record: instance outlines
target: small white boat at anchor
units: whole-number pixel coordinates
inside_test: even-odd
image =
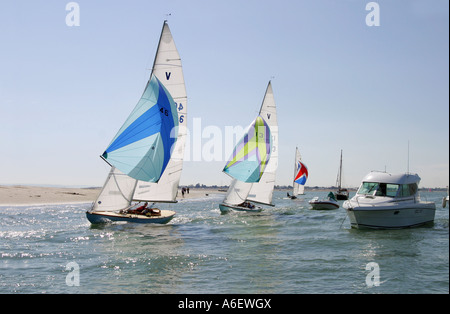
[[[449,188],[447,185],[447,196],[443,197],[442,202],[442,207],[445,208],[446,208],[447,204],[449,201]]]
[[[330,192],[327,197],[326,199],[319,199],[319,197],[314,197],[311,201],[310,199],[309,203],[314,210],[332,210],[337,209],[339,208],[339,204],[336,200],[333,193],[331,192]]]
[[[391,174],[384,172],[371,172],[364,178],[356,195],[348,201],[344,202],[343,206],[346,210],[353,228],[394,229],[398,229],[418,226],[433,222],[434,220],[436,207],[434,202],[425,202],[420,200],[418,185],[420,181],[420,177],[416,174],[404,173],[406,174]]]

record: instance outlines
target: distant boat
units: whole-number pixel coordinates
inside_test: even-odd
[[[442,207],[445,208],[446,208],[446,206],[449,201],[449,188],[447,185],[447,196],[443,197],[442,202]]]
[[[339,204],[336,200],[334,195],[331,191],[326,198],[327,199],[319,199],[319,197],[314,197],[311,201],[310,199],[309,203],[314,210],[330,210],[337,209],[339,208]]]
[[[371,172],[364,178],[356,195],[350,200],[344,202],[343,206],[346,210],[351,222],[351,226],[355,228],[395,229],[419,226],[434,221],[436,207],[434,202],[425,202],[420,200],[418,185],[420,181],[420,177],[416,174],[404,173],[406,174],[391,174],[384,172]]]
[[[341,149],[340,165],[338,173],[337,182],[336,182],[338,187],[337,192],[336,190],[335,196],[337,200],[348,200],[349,196],[349,192],[346,188],[342,188],[342,151]]]
[[[263,208],[252,203],[256,203],[266,205],[273,206],[272,201],[276,172],[278,165],[278,129],[276,107],[271,82],[269,82],[260,111],[258,116],[249,127],[244,136],[236,146],[230,159],[225,166],[223,172],[229,175],[233,178],[224,200],[219,206],[221,212],[226,212],[232,210],[238,211],[257,212]]]
[[[187,100],[180,56],[177,50],[168,25],[165,20],[162,31],[150,78],[138,103],[101,157],[111,166],[111,170],[99,195],[93,206],[86,214],[89,221],[94,224],[115,221],[121,221],[141,223],[156,223],[163,224],[169,222],[176,213],[169,210],[160,210],[151,206],[144,209],[142,203],[176,202],[176,197],[181,174],[187,129],[186,130]]]
[[[308,177],[308,170],[306,166],[302,161],[301,155],[298,149],[298,147],[296,147],[295,157],[294,162],[294,168],[293,191],[291,196],[288,192],[287,196],[292,199],[296,199],[298,194],[299,195],[303,195],[304,193],[304,187]]]

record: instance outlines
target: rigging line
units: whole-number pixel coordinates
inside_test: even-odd
[[[347,215],[345,215],[343,220],[342,221],[339,229],[341,229],[343,224],[347,217]]]
[[[169,67],[167,68],[173,67],[182,68],[182,65],[166,63],[156,63],[158,64],[154,64],[154,66],[150,69],[153,71],[154,71],[156,66],[160,66]],[[181,62],[181,59],[173,59],[171,60],[165,60],[168,61],[176,61],[180,60]]]
[[[124,199],[131,204],[131,200],[130,200],[126,197],[122,191],[116,178],[115,173],[112,173],[112,174],[114,181],[115,182],[118,189]],[[135,186],[137,182],[138,181],[136,181]],[[133,193],[134,195],[134,192]]]

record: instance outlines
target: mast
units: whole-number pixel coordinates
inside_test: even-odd
[[[407,172],[409,175],[409,170],[410,164],[409,166],[410,158],[409,152],[410,150],[410,143],[408,139],[408,147],[407,162]]]
[[[293,185],[293,196],[296,196],[296,189],[297,191],[296,187],[296,183],[295,180],[297,168],[297,159],[298,147],[296,147],[296,149],[294,157],[294,168]]]
[[[338,176],[338,191],[342,190],[341,189],[341,185],[342,171],[342,150],[341,148],[340,164],[340,166]]]

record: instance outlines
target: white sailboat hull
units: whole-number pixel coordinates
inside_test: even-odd
[[[398,229],[418,226],[433,222],[435,217],[435,203],[416,203],[414,204],[409,204],[406,206],[389,206],[367,207],[351,207],[345,206],[352,227],[359,229],[365,228],[378,229]]]
[[[256,206],[253,208],[244,207],[236,205],[233,205],[222,203],[218,205],[220,206],[219,207],[221,212],[224,213],[231,211],[250,212],[260,212],[262,211],[262,207],[258,206]]]
[[[149,216],[133,214],[123,214],[115,212],[86,212],[87,219],[93,224],[98,224],[116,222],[126,222],[146,224],[165,224],[169,222],[174,216],[175,212],[168,210],[161,210],[161,216]]]

